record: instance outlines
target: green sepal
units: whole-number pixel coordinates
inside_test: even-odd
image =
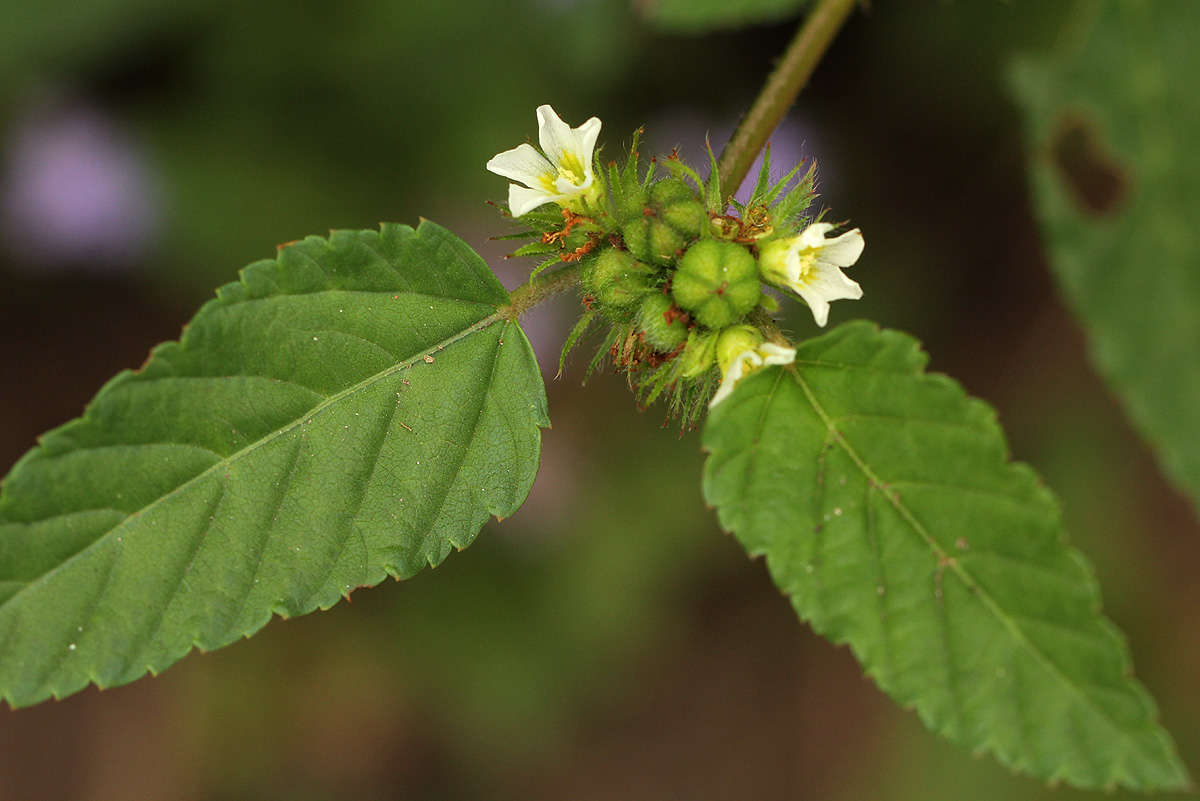
[[[560,352],[556,377],[562,377],[567,357],[583,337],[597,317],[597,312],[588,309],[580,318],[572,328],[567,337]]]
[[[717,158],[711,147],[711,143],[706,140],[706,149],[710,164],[710,174],[705,187],[707,208],[710,214],[718,215],[723,214],[728,205],[728,201],[723,195]]]

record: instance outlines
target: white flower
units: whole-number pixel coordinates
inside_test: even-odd
[[[710,402],[710,408],[723,400],[731,393],[738,382],[761,368],[772,365],[785,365],[794,362],[796,352],[794,348],[786,347],[770,343],[759,342],[758,344],[734,353],[727,363],[722,363],[723,375],[722,383]]]
[[[488,170],[525,185],[509,184],[509,207],[514,217],[518,217],[544,204],[552,202],[567,206],[580,199],[595,200],[599,188],[594,186],[593,153],[602,122],[594,116],[577,128],[571,129],[549,105],[540,105],[536,111],[539,127],[538,135],[542,153],[527,143],[494,156],[485,164]]]
[[[760,269],[765,280],[789,288],[801,296],[810,307],[816,323],[822,327],[826,325],[831,301],[841,299],[860,299],[863,293],[860,285],[845,276],[841,270],[854,264],[860,256],[865,246],[862,234],[857,228],[831,239],[824,235],[835,227],[828,223],[816,223],[809,226],[797,236],[773,240],[760,247]]]

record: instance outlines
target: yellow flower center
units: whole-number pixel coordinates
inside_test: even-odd
[[[586,176],[586,171],[575,153],[563,153],[562,160],[558,166],[558,173],[559,177],[565,178],[574,185],[578,186],[584,183]]]
[[[815,250],[811,249],[807,249],[797,255],[799,265],[798,274],[798,281],[808,284],[812,282],[817,276],[816,264],[817,262],[817,254]]]

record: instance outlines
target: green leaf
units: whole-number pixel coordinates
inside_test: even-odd
[[[508,516],[520,506],[535,476],[546,413],[544,389],[529,343],[518,326],[498,312],[509,296],[476,253],[444,229],[425,221],[419,229],[385,224],[380,231],[342,231],[282,248],[276,260],[254,263],[199,311],[178,342],[159,345],[141,371],[120,373],[102,389],[82,417],[49,433],[6,477],[0,497],[0,696],[16,706],[73,693],[91,681],[104,688],[164,669],[192,649],[218,648],[259,630],[274,613],[286,617],[330,607],[358,587],[377,584],[388,574],[402,579],[470,544],[489,515]]]
[[[1083,5],[1070,18],[1073,27],[1059,51],[1047,58],[1019,60],[1012,73],[1018,96],[1028,112],[1034,196],[1053,271],[1069,303],[1088,331],[1093,361],[1122,400],[1136,426],[1153,445],[1168,477],[1200,504],[1200,288],[1200,241],[1194,229],[1200,195],[1200,164],[1194,149],[1200,138],[1200,97],[1192,80],[1200,71],[1200,5],[1193,2],[1114,2]]]
[[[645,18],[655,26],[665,30],[683,33],[697,33],[720,28],[735,28],[760,23],[772,22],[796,16],[808,4],[808,0],[646,0],[637,4]]]
[[[1154,701],[1130,675],[1130,662],[1119,631],[1099,613],[1099,593],[1083,556],[1066,546],[1056,501],[1028,466],[1010,462],[994,412],[945,376],[924,374],[926,358],[913,338],[856,321],[799,346],[794,369],[771,368],[752,375],[713,411],[705,428],[705,496],[752,556],[765,555],[771,576],[815,630],[837,643],[848,643],[868,673],[898,704],[914,706],[927,727],[975,751],[988,751],[1016,771],[1086,787],[1183,788],[1189,780],[1167,733],[1157,725]]]

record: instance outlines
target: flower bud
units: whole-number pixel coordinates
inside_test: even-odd
[[[726,329],[720,332],[716,345],[716,359],[723,373],[728,371],[730,364],[743,352],[756,349],[764,341],[761,333],[753,327],[748,325],[738,325]]]
[[[600,255],[585,266],[581,276],[583,286],[603,307],[626,308],[633,305],[639,298],[653,290],[652,282],[656,272],[647,265],[638,262],[630,253],[614,248],[605,248]]]
[[[655,293],[645,297],[640,306],[638,314],[638,326],[643,332],[645,342],[657,351],[667,353],[671,352],[687,339],[688,331],[685,321],[686,317],[675,308],[670,298],[660,293]]]
[[[758,303],[761,293],[757,264],[753,256],[743,247],[733,243],[705,239],[694,244],[682,257],[672,282],[672,294],[680,307],[692,313],[698,322],[710,328],[717,329],[736,323]]]
[[[715,364],[718,335],[715,331],[702,333],[699,329],[692,329],[689,333],[686,347],[680,357],[681,361],[681,378],[693,378],[702,375],[710,369]]]

